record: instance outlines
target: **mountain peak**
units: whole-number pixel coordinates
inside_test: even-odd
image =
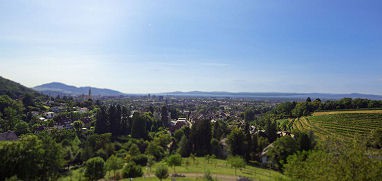
[[[51,95],[65,95],[76,96],[89,94],[88,93],[90,87],[92,90],[92,95],[97,96],[118,96],[123,95],[125,94],[118,91],[109,89],[97,88],[88,86],[84,87],[78,87],[59,82],[50,82],[52,83],[48,83],[37,86],[32,89],[34,89],[44,94]]]

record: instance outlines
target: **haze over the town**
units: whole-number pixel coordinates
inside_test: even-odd
[[[0,7],[0,75],[31,87],[50,82],[61,82],[78,86],[87,86],[104,87],[128,93],[150,93],[173,91],[190,91],[195,90],[208,91],[259,92],[293,92],[360,93],[382,94],[382,10],[382,2],[378,0],[340,0],[319,0],[229,1],[83,1],[37,1],[1,0]]]

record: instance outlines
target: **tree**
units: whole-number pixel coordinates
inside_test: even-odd
[[[165,179],[169,176],[169,172],[167,166],[166,166],[162,164],[160,165],[156,168],[155,174],[157,178],[158,177],[160,180]]]
[[[180,155],[184,157],[188,157],[190,154],[191,150],[191,146],[189,141],[185,135],[183,135],[179,143],[179,147],[177,151]]]
[[[271,120],[267,120],[265,126],[265,133],[270,143],[276,140],[277,136],[277,124],[276,122]]]
[[[113,155],[109,157],[106,162],[106,167],[108,171],[113,171],[114,178],[116,178],[116,176],[115,171],[122,168],[123,164],[123,160],[122,159],[117,157]]]
[[[143,174],[142,168],[134,163],[135,162],[129,162],[123,169],[123,177],[126,178],[132,178],[141,177]]]
[[[85,166],[86,167],[85,176],[89,178],[89,180],[96,180],[100,179],[104,177],[106,173],[105,164],[104,160],[100,157],[93,157],[95,158],[90,158],[90,159],[86,161]]]
[[[288,136],[283,136],[285,137],[278,138],[272,145],[269,149],[267,153],[271,161],[275,164],[276,168],[281,169],[282,163],[285,163],[288,156],[293,154],[298,151],[298,147],[296,142],[292,137]]]
[[[132,125],[129,115],[130,117],[130,112],[127,107],[123,106],[122,105],[121,116],[121,121],[122,127],[121,125],[122,129],[121,127],[122,131],[122,135],[123,134],[127,135],[131,133],[131,123]]]
[[[29,132],[29,127],[28,123],[24,122],[25,121],[22,121],[18,122],[15,126],[15,133],[18,135],[25,134]]]
[[[101,106],[101,108],[97,111],[96,118],[95,133],[100,134],[107,133],[108,131],[109,126],[109,122],[106,108],[105,106]]]
[[[211,142],[210,142],[212,137],[211,130],[211,124],[209,120],[207,119],[203,119],[205,120],[200,120],[195,122],[192,127],[190,137],[192,148],[193,153],[195,153],[199,156],[203,156],[210,153]]]
[[[16,175],[19,179],[26,180],[45,180],[43,179],[55,180],[57,179],[59,172],[63,165],[63,158],[61,146],[54,141],[51,137],[47,135],[39,137],[36,135],[23,135],[19,140],[15,141],[0,141],[0,155],[2,155],[0,158],[0,180]]]
[[[231,154],[235,156],[235,155],[239,155],[243,156],[244,154],[244,144],[243,146],[244,140],[245,138],[242,130],[238,128],[234,128],[228,136],[229,137],[227,137]]]
[[[236,176],[236,172],[238,168],[243,168],[247,165],[246,164],[243,158],[239,156],[233,156],[228,158],[228,162],[231,166],[232,167],[235,169],[235,174]]]
[[[161,118],[162,126],[165,127],[167,126],[169,122],[168,115],[168,111],[167,106],[163,106],[161,109]]]
[[[84,123],[80,120],[75,121],[73,123],[73,127],[77,133],[79,133],[84,125]]]
[[[136,156],[141,154],[141,153],[137,145],[133,143],[130,147],[129,152],[130,155],[132,156]]]
[[[182,162],[182,157],[178,154],[173,154],[175,155],[170,155],[167,160],[169,166],[172,167],[173,167],[174,171],[174,173],[176,173],[175,168],[177,166],[181,166]]]
[[[296,132],[295,134],[294,132],[296,142],[299,150],[301,151],[305,150],[306,151],[314,148],[316,143],[314,139],[314,137],[313,132],[306,133],[304,132]]]
[[[255,116],[255,112],[251,109],[247,109],[244,113],[244,120],[247,122],[253,121]]]
[[[141,113],[135,112],[132,119],[132,125],[131,134],[133,138],[147,138],[147,132],[146,123],[146,119],[140,114]]]
[[[288,157],[285,165],[284,163],[284,174],[295,180],[382,180],[382,173],[381,175],[382,165],[380,159],[374,159],[368,154],[366,154],[366,147],[360,142],[355,142],[352,144],[347,144],[329,141],[322,142],[322,144],[319,150],[314,150],[299,152]]]

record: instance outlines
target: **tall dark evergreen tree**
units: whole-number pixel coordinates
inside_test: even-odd
[[[107,111],[105,106],[101,106],[99,110],[97,111],[96,118],[95,133],[100,134],[102,134],[108,132],[108,127],[109,125]]]
[[[147,138],[147,134],[146,121],[142,115],[140,113],[136,112],[135,112],[132,119],[132,125],[131,134],[133,138]]]
[[[122,105],[121,116],[121,120],[122,124],[121,128],[122,134],[123,134],[127,135],[131,133],[131,120],[129,116],[130,116],[130,112],[127,107],[123,106]]]
[[[109,116],[110,122],[111,132],[114,138],[115,138],[121,134],[121,106],[119,105],[111,105],[109,109]]]
[[[190,136],[193,153],[195,153],[199,156],[203,156],[210,153],[211,141],[212,134],[211,131],[211,125],[209,120],[206,119],[202,120],[196,121],[192,127]]]
[[[168,110],[166,106],[163,106],[161,109],[161,118],[162,126],[164,127],[168,126],[169,120],[168,115],[169,117],[168,113]]]

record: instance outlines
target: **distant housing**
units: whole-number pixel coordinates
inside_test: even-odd
[[[18,136],[12,131],[6,131],[8,132],[0,133],[0,141],[11,141],[18,140]]]

